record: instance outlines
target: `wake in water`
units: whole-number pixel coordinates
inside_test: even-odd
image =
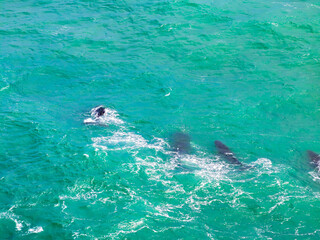
[[[157,162],[166,170],[165,175],[176,174],[183,174],[186,172],[192,172],[197,175],[202,176],[207,176],[211,175],[214,179],[219,179],[223,178],[222,175],[235,170],[232,166],[223,162],[220,156],[216,155],[208,154],[199,147],[190,143],[191,139],[188,134],[181,132],[177,132],[172,135],[172,139],[168,142],[163,139],[154,137],[150,142],[140,135],[128,130],[124,121],[120,119],[117,111],[99,106],[90,110],[91,118],[84,119],[84,123],[88,124],[111,125],[118,126],[118,131],[106,133],[106,136],[92,138],[93,146],[97,151],[101,150],[107,154],[116,151],[130,153],[135,160],[137,165],[143,161],[143,163],[150,166],[150,162],[145,161],[152,159],[158,159]]]
[[[263,172],[277,171],[270,160],[265,158],[260,158],[250,164],[252,165],[246,165],[240,162],[226,145],[219,141],[215,141],[215,143],[218,154],[205,152],[201,147],[191,143],[191,139],[189,135],[183,132],[178,132],[174,133],[169,141],[161,138],[154,137],[150,140],[145,139],[143,136],[129,130],[130,127],[120,118],[118,112],[115,110],[99,106],[94,108],[90,111],[91,117],[84,120],[84,123],[104,125],[105,126],[113,126],[117,127],[111,131],[104,132],[105,136],[97,137],[92,138],[93,143],[92,145],[96,151],[102,151],[104,154],[121,153],[129,154],[133,160],[131,166],[136,164],[139,169],[143,164],[146,168],[152,166],[153,170],[148,171],[167,176],[177,174],[187,174],[191,173],[199,177],[212,179],[228,179],[228,173],[232,172],[234,176],[240,175],[245,176],[250,176],[249,179],[253,179],[252,175],[256,174],[256,178]],[[251,170],[246,173],[238,170]]]

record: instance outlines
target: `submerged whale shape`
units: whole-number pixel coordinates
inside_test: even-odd
[[[217,140],[213,143],[215,143],[216,148],[221,155],[231,163],[234,164],[238,165],[242,165],[242,163],[237,159],[232,151],[224,144],[220,141]]]
[[[191,139],[189,135],[185,133],[181,132],[177,132],[172,135],[172,146],[173,150],[179,153],[180,154],[186,154],[190,153],[191,149],[190,141]]]
[[[307,153],[309,158],[311,162],[310,162],[312,166],[316,168],[320,168],[320,155],[312,151],[308,150],[307,149]]]

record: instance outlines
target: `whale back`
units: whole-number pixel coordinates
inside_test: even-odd
[[[219,154],[220,154],[231,163],[233,164],[237,164],[241,165],[241,162],[237,159],[232,151],[224,144],[221,141],[217,140],[214,142],[217,150]]]
[[[96,117],[100,117],[100,116],[104,115],[105,111],[105,108],[103,107],[97,107],[99,108],[95,109],[95,113]]]
[[[186,154],[190,153],[191,149],[190,141],[191,139],[189,135],[185,133],[181,132],[177,132],[172,135],[172,147],[174,151],[176,151],[181,154]]]
[[[314,167],[318,167],[319,169],[320,165],[320,155],[310,150],[307,150],[307,153],[309,158],[311,162],[310,162]]]

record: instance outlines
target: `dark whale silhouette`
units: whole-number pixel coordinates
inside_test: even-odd
[[[232,151],[224,144],[220,141],[217,140],[214,142],[217,150],[220,155],[221,155],[232,164],[241,165],[243,164],[237,159]]]
[[[186,154],[190,153],[191,149],[190,141],[191,139],[189,135],[185,133],[181,132],[177,132],[172,135],[172,146],[173,150],[179,153],[180,154]]]
[[[186,133],[182,132],[175,132],[175,133],[171,135],[171,147],[173,151],[177,154],[177,165],[175,169],[175,172],[192,172],[197,169],[193,165],[192,167],[187,165],[180,160],[184,157],[182,155],[186,154],[190,154],[191,150],[192,150],[190,142],[191,141],[191,137]]]
[[[105,111],[105,108],[103,107],[98,107],[98,108],[94,110],[94,113],[96,117],[100,117],[104,115]]]
[[[106,108],[102,106],[98,106],[98,107],[93,108],[90,113],[91,113],[91,118],[88,118],[84,120],[85,125],[86,124],[100,125],[104,125],[106,124],[102,121],[103,119],[102,117],[104,116],[106,112]]]
[[[320,155],[312,151],[308,150],[307,149],[307,153],[309,158],[311,162],[310,162],[313,167],[320,169]]]

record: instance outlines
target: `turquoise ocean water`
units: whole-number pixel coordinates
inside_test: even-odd
[[[305,151],[309,149],[320,153],[320,2],[315,0],[287,0],[273,1],[261,0],[171,1],[41,0],[0,0],[0,239],[268,239],[320,239],[320,174],[309,166]],[[191,154],[177,156],[170,150],[170,135],[177,131],[187,132],[193,141]],[[229,146],[240,161],[254,167],[244,172],[229,164],[215,153],[214,140],[220,140]],[[85,125],[84,120],[90,117],[90,110],[99,105],[106,105],[108,116],[104,126]]]

